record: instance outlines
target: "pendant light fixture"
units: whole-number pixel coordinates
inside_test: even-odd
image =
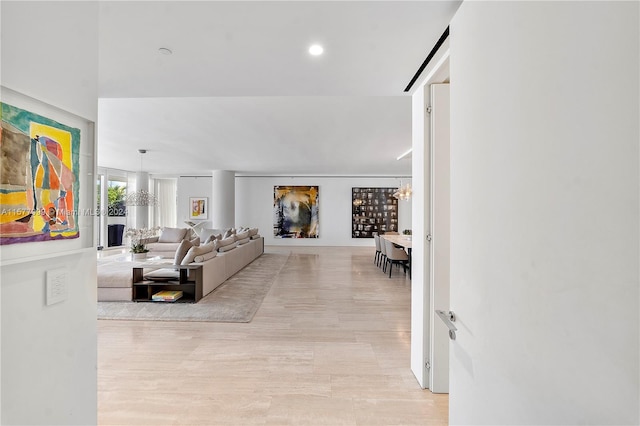
[[[156,206],[158,203],[156,196],[145,189],[138,189],[132,193],[128,194],[125,202],[127,206],[134,206],[143,207]],[[140,156],[140,172],[138,178],[141,176],[145,176],[147,174],[143,174],[143,155],[148,151],[145,149],[138,149]],[[138,182],[137,186],[142,186],[140,182]]]
[[[398,189],[394,192],[393,196],[397,199],[406,201],[410,199],[412,195],[412,189],[409,183],[403,186],[402,181],[401,179],[400,181],[400,185]]]

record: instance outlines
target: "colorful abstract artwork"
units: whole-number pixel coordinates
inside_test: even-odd
[[[208,215],[207,198],[199,197],[190,197],[190,219],[207,219]]]
[[[34,113],[1,102],[0,141],[0,245],[28,242],[78,238],[79,164],[80,130],[70,127]]]
[[[319,190],[318,186],[274,186],[274,236],[278,238],[318,238],[318,198]]]

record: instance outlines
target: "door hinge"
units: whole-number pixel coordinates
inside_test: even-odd
[[[429,370],[431,369],[431,365],[429,361],[427,360],[425,363],[425,367],[428,371]]]
[[[432,109],[433,108],[429,105],[427,105],[426,108],[426,113],[429,114],[431,113]]]
[[[427,234],[426,236],[426,240],[430,242],[431,240],[432,242],[432,238],[431,234]]]

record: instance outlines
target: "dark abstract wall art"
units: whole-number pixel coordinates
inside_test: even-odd
[[[318,212],[318,202],[319,190],[318,186],[274,186],[274,237],[279,238],[318,238],[319,219]]]

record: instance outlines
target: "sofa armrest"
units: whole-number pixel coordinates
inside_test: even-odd
[[[157,237],[153,237],[142,239],[141,243],[146,244],[154,243],[158,242],[159,238],[159,237],[155,236]]]

